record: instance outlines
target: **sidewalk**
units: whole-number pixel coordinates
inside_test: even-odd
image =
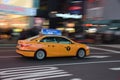
[[[17,40],[0,40],[0,47],[15,47],[17,44]]]
[[[120,48],[120,44],[98,44],[100,45],[94,44],[94,46],[97,45],[97,46],[101,46],[112,47]]]

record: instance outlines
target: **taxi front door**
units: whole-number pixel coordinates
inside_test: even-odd
[[[75,56],[77,52],[78,48],[77,45],[74,45],[76,44],[71,41],[65,38],[61,37],[57,37],[56,39],[58,43],[58,49],[59,51],[58,52],[60,56]]]
[[[59,55],[62,56],[75,56],[77,52],[78,49],[76,45],[73,44],[75,43],[72,43],[68,44],[59,44]]]
[[[58,46],[58,52],[59,56],[68,56],[69,55],[70,45],[68,44],[63,44],[59,43]]]

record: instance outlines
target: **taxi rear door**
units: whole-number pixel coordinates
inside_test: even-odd
[[[57,49],[59,49],[56,41],[54,37],[46,37],[41,40],[40,41],[43,46],[43,49],[46,51],[47,55],[47,56],[51,57],[55,56],[59,56],[58,52],[59,50]]]

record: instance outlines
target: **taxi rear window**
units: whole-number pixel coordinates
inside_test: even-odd
[[[38,35],[31,37],[26,39],[26,40],[30,41],[34,40],[40,36]]]
[[[56,37],[46,37],[41,40],[39,41],[42,42],[50,42],[57,43],[56,39],[54,38]]]

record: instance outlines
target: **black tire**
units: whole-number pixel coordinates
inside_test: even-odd
[[[78,56],[76,57],[81,59],[85,57],[86,55],[86,53],[84,49],[79,49],[76,56]]]
[[[35,59],[39,60],[43,60],[46,56],[46,54],[43,50],[39,50],[35,53],[35,57],[34,55]]]

